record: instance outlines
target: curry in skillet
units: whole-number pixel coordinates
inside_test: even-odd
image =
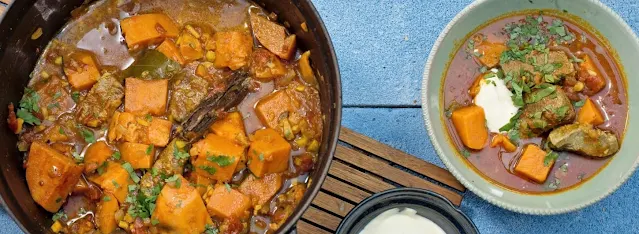
[[[623,74],[606,42],[586,26],[577,24],[554,13],[535,12],[530,14],[506,16],[487,24],[469,35],[452,59],[447,72],[441,95],[446,110],[443,114],[451,140],[475,170],[499,185],[519,192],[536,193],[559,191],[579,184],[595,174],[619,151],[627,120],[628,107]]]
[[[34,201],[54,216],[51,231],[69,233],[270,233],[276,231],[293,211],[305,192],[322,141],[321,134],[323,122],[317,83],[309,62],[310,52],[297,51],[296,37],[277,21],[277,16],[248,1],[165,1],[120,0],[100,2],[75,11],[72,19],[52,41],[44,52],[18,105],[9,107],[12,113],[7,122],[19,138],[18,149],[25,153],[26,180]]]

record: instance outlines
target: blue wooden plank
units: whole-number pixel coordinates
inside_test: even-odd
[[[419,104],[421,83],[424,65],[432,45],[447,23],[471,1],[467,0],[408,0],[404,1],[390,0],[373,1],[362,0],[337,1],[333,0],[313,0],[330,33],[337,53],[342,76],[344,105],[410,105]],[[604,2],[618,12],[635,30],[639,32],[639,0],[604,0]]]

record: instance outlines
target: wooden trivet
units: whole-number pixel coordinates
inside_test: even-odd
[[[302,234],[325,234],[334,233],[339,224],[349,211],[355,207],[359,202],[375,193],[398,187],[410,187],[426,189],[437,193],[449,199],[454,205],[459,206],[462,200],[461,192],[465,192],[465,187],[461,184],[446,170],[415,157],[346,128],[342,127],[335,156],[321,190],[297,225],[297,233]]]

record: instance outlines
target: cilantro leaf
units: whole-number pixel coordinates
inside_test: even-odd
[[[22,119],[27,123],[33,125],[40,125],[41,123],[40,119],[34,116],[31,112],[27,111],[24,109],[19,109],[16,114],[17,114],[17,117]]]
[[[510,119],[509,123],[508,123],[500,128],[499,131],[501,132],[508,131],[514,128],[520,117],[522,113],[520,110],[519,112],[512,117]]]
[[[573,103],[573,106],[576,107],[582,107],[584,105],[586,100],[584,99]]]
[[[551,151],[548,152],[544,158],[544,166],[547,167],[551,165],[559,156],[559,154],[551,150]]]
[[[180,160],[184,159],[188,159],[190,157],[189,153],[181,150],[177,147],[177,143],[174,143],[174,147],[173,154],[174,158]]]
[[[168,183],[173,182],[175,188],[180,188],[181,186],[181,182],[182,182],[179,176],[178,175],[174,175],[170,177],[164,180],[166,181],[164,182]]]
[[[202,165],[198,166],[198,168],[203,170],[209,173],[210,174],[215,174],[217,170],[213,167],[209,166]]]
[[[114,152],[111,156],[112,158],[116,160],[120,160],[121,158],[121,153],[118,151]]]
[[[145,154],[147,155],[151,155],[152,152],[154,148],[154,146],[155,145],[151,144],[147,147]]]
[[[81,132],[82,137],[84,138],[85,142],[90,143],[94,143],[96,142],[93,131],[86,129],[82,129]]]
[[[53,215],[52,219],[54,222],[58,220],[64,219],[65,220],[69,218],[67,217],[66,212],[65,214],[62,210],[58,212]]]
[[[235,159],[233,157],[221,155],[219,156],[215,156],[209,155],[208,157],[207,155],[207,160],[218,164],[221,167],[225,167],[230,165],[235,162]],[[207,154],[208,156],[208,151]]]
[[[136,174],[133,168],[129,162],[122,164],[122,166],[129,174],[131,178],[134,182],[134,183],[138,183],[140,180],[139,176]]]
[[[535,92],[530,94],[527,98],[526,103],[529,104],[535,103],[548,96],[556,92],[556,86],[551,85],[544,88],[542,88]]]

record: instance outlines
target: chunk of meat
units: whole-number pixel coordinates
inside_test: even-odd
[[[33,92],[27,91],[22,99],[30,97],[34,100],[36,100],[40,111],[40,113],[32,113],[37,117],[50,120],[51,117],[57,117],[62,114],[67,112],[72,109],[75,103],[68,90],[69,84],[62,79],[56,76],[53,76],[48,79],[43,80],[33,85]],[[39,98],[34,98],[36,96]]]
[[[114,112],[122,103],[122,99],[124,96],[124,89],[120,82],[116,78],[111,75],[105,75],[98,80],[97,84],[94,85],[85,97],[80,100],[76,110],[76,115],[79,122],[90,127],[99,127],[109,119]]]
[[[289,61],[295,53],[296,41],[296,35],[286,35],[286,29],[282,26],[263,17],[255,14],[250,14],[250,21],[253,33],[259,42],[267,49],[281,58]]]
[[[227,31],[225,32],[219,32],[215,33],[216,53],[214,64],[215,67],[220,68],[228,67],[232,70],[236,70],[247,65],[253,48],[253,40],[247,33],[239,31]]]
[[[282,63],[279,58],[272,53],[265,49],[259,48],[252,53],[251,60],[250,73],[257,79],[265,82],[270,81],[285,74],[286,74],[287,70]]]
[[[237,145],[232,141],[224,137],[213,134],[208,134],[205,138],[195,143],[190,150],[190,155],[195,157],[193,164],[196,173],[218,181],[230,181],[240,161],[245,162],[244,147]]]
[[[521,138],[528,138],[537,136],[546,132],[556,127],[573,122],[575,118],[576,114],[571,101],[560,87],[556,86],[553,86],[555,91],[551,94],[544,97],[533,103],[527,103],[523,109],[519,121],[519,130]],[[532,97],[538,96],[547,89],[536,89],[525,95],[524,100],[531,100]]]
[[[504,43],[495,43],[484,40],[479,44],[474,47],[481,56],[477,58],[480,62],[480,63],[489,68],[493,68],[499,64],[501,55],[504,51],[508,49]]]
[[[165,113],[168,99],[168,79],[152,80],[143,80],[135,78],[127,78],[125,82],[125,111],[131,113],[138,115],[152,114],[153,115],[160,116]]]
[[[264,205],[278,192],[282,185],[282,176],[278,172],[273,174],[267,174],[262,178],[258,178],[253,175],[249,175],[242,183],[239,187],[239,191],[246,195],[250,197],[253,205],[256,206],[256,210],[260,210],[260,207]]]
[[[235,189],[219,184],[214,188],[211,195],[207,200],[207,208],[211,216],[226,219],[234,217],[237,218],[241,218],[245,217],[249,215],[249,210],[251,206],[251,201],[249,197]]]
[[[67,77],[69,82],[74,89],[79,90],[85,90],[91,88],[97,81],[100,76],[99,68],[96,61],[91,53],[87,51],[78,51],[64,57],[64,72]]]
[[[469,148],[477,150],[482,149],[485,145],[488,138],[488,131],[485,122],[486,122],[483,108],[474,105],[472,106],[464,107],[453,111],[451,118],[459,137],[464,145]]]
[[[543,150],[537,146],[533,144],[528,144],[525,148],[514,170],[516,174],[523,176],[534,181],[538,183],[543,183],[546,181],[547,177],[555,162],[555,160],[553,159],[547,162],[546,157],[548,153]]]
[[[603,124],[605,120],[599,108],[593,101],[592,102],[590,98],[587,98],[584,104],[580,110],[579,111],[577,118],[577,122],[580,123],[590,124],[595,126],[598,125]]]
[[[273,129],[268,128],[258,130],[254,133],[253,140],[249,147],[249,162],[248,167],[254,175],[261,177],[269,173],[277,173],[286,171],[288,169],[289,163],[288,164],[291,149],[291,145]]]
[[[137,116],[130,113],[116,111],[113,115],[109,127],[107,138],[109,142],[119,142],[117,141],[131,142],[145,144],[152,144],[159,147],[163,147],[167,145],[170,136],[172,124],[170,121],[155,117],[145,116]]]
[[[598,129],[594,128],[592,125],[575,123],[557,128],[550,132],[548,139],[550,147],[556,150],[573,152],[582,155],[592,157],[607,157],[617,153],[620,147],[616,134]]]
[[[189,115],[201,102],[206,97],[209,84],[206,80],[200,77],[191,75],[186,75],[185,73],[181,73],[172,78],[171,93],[171,98],[169,104],[169,112],[172,119],[178,122],[184,121]]]
[[[206,226],[213,224],[211,218],[207,212],[205,204],[195,187],[191,186],[188,181],[184,179],[181,175],[176,175],[179,182],[168,183],[164,185],[156,201],[156,206],[150,219],[159,221],[156,226],[160,233],[204,233]]]
[[[525,57],[526,62],[524,62],[517,60],[510,61],[504,64],[500,64],[505,74],[523,75],[522,72],[533,74],[534,78],[537,83],[540,83],[540,80],[544,73],[551,74],[555,77],[559,78],[575,74],[575,67],[564,51],[551,51],[546,54],[533,52]],[[556,79],[557,82],[560,79]]]
[[[69,194],[73,189],[75,185],[79,180],[82,173],[83,167],[75,163],[72,159],[61,154],[44,143],[40,142],[32,142],[26,164],[26,178],[30,193],[36,203],[37,203],[49,212],[57,212],[60,208]]]
[[[159,13],[155,13],[153,14],[145,14],[133,16],[120,21],[120,25],[129,49],[136,49],[140,47],[158,43],[168,37],[173,38],[177,37],[179,32],[178,26],[175,23],[169,16]]]

